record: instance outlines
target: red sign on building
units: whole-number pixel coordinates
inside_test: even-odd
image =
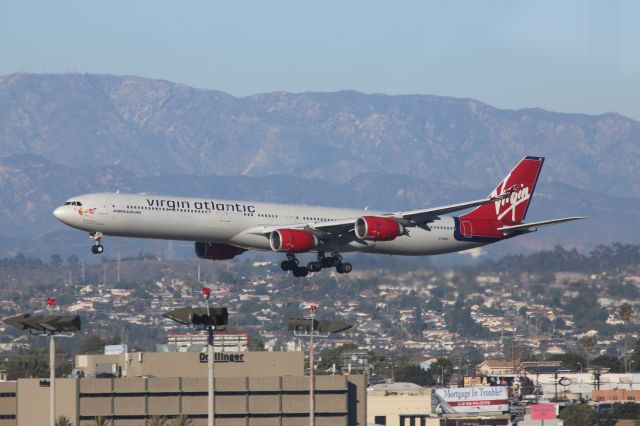
[[[556,419],[556,404],[535,404],[531,406],[531,420],[551,420]]]

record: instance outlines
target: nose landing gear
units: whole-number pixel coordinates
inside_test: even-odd
[[[92,253],[95,254],[102,254],[104,250],[104,248],[100,243],[103,234],[99,232],[92,232],[89,234],[89,238],[95,241],[95,243],[91,248]]]

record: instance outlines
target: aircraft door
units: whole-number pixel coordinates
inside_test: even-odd
[[[465,220],[461,221],[461,232],[464,237],[471,237],[473,234],[472,225],[470,221],[463,221]]]

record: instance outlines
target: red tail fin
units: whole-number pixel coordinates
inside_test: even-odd
[[[509,196],[502,200],[497,202],[483,205],[460,217],[461,220],[476,220],[496,222],[506,225],[521,224],[526,215],[530,201],[530,199],[533,194],[538,177],[544,161],[544,157],[537,157],[527,156],[520,161],[515,167],[497,186],[491,194],[491,196],[499,196],[509,192]]]

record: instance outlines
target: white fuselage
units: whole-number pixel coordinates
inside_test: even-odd
[[[62,222],[77,229],[114,236],[225,243],[248,249],[271,250],[269,236],[259,232],[261,228],[279,226],[284,227],[376,215],[385,213],[364,210],[253,202],[138,194],[122,194],[105,193],[83,195],[71,198],[66,204],[54,210],[54,215]],[[332,239],[327,243],[322,243],[313,251],[342,252],[359,251],[400,255],[426,255],[446,253],[472,248],[483,244],[478,242],[460,241],[455,238],[456,220],[449,216],[442,216],[425,226],[408,228],[406,235],[401,235],[390,241],[372,241],[355,238],[352,232],[342,238]]]

